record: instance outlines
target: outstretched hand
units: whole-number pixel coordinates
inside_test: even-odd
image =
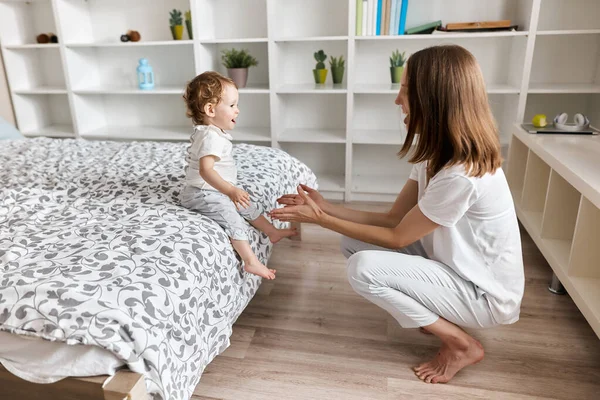
[[[318,192],[303,185],[297,186],[298,195],[292,194],[283,196],[277,201],[281,204],[285,204],[285,207],[273,210],[268,214],[273,218],[285,222],[302,222],[319,224],[325,214],[319,205],[314,200],[309,197],[305,191],[307,189],[321,196]]]

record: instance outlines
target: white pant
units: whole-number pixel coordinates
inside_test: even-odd
[[[440,317],[460,326],[472,328],[485,328],[498,325],[493,317],[485,295],[478,295],[474,284],[461,278],[449,267],[439,262],[428,259],[422,246],[419,241],[397,251],[383,248],[343,236],[341,246],[344,256],[348,258],[347,272],[349,281],[355,291],[373,303],[389,312],[403,328],[414,328],[430,325]]]

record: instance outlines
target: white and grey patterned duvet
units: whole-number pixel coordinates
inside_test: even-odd
[[[179,205],[178,195],[183,185],[186,144],[149,142],[133,143],[40,139],[0,142],[0,330],[77,344],[91,344],[107,349],[126,361],[132,370],[145,374],[149,391],[157,398],[188,399],[207,364],[228,346],[232,325],[254,294],[260,282],[258,277],[245,273],[223,230],[212,221]],[[275,199],[281,194],[293,192],[299,182],[316,185],[316,177],[304,164],[277,149],[240,144],[234,147],[234,156],[238,165],[240,186],[249,192],[253,201],[266,211],[276,206]],[[267,262],[273,247],[266,237],[253,229],[251,244],[262,262]]]

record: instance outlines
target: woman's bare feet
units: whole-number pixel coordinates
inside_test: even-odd
[[[295,236],[298,234],[297,230],[294,228],[290,229],[274,229],[268,233],[269,238],[272,243],[274,244],[284,238]]]
[[[484,357],[484,351],[482,345],[475,339],[470,337],[466,340],[463,338],[455,340],[449,341],[443,344],[435,358],[431,361],[422,364],[414,368],[415,374],[422,380],[427,383],[446,383],[451,380],[458,371],[465,367],[480,362]]]
[[[244,263],[244,269],[245,271],[262,277],[270,280],[275,279],[276,270],[268,268],[264,265],[257,259],[253,260],[253,261]]]

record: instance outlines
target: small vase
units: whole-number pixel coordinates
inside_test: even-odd
[[[189,39],[193,39],[192,21],[191,20],[187,20],[185,21],[189,38]]]
[[[390,67],[391,79],[392,83],[395,84],[400,83],[404,67]]]
[[[344,67],[332,67],[332,75],[333,83],[336,84],[340,84],[342,83],[345,69]]]
[[[238,88],[242,88],[246,87],[247,80],[248,76],[248,68],[228,68],[227,70],[229,78],[230,78],[234,81]]]
[[[173,37],[174,40],[181,40],[183,36],[183,32],[184,28],[183,25],[174,25],[176,26],[171,26],[171,30]]]
[[[325,83],[328,71],[327,69],[313,69],[313,74],[315,81],[316,84],[323,84]]]

